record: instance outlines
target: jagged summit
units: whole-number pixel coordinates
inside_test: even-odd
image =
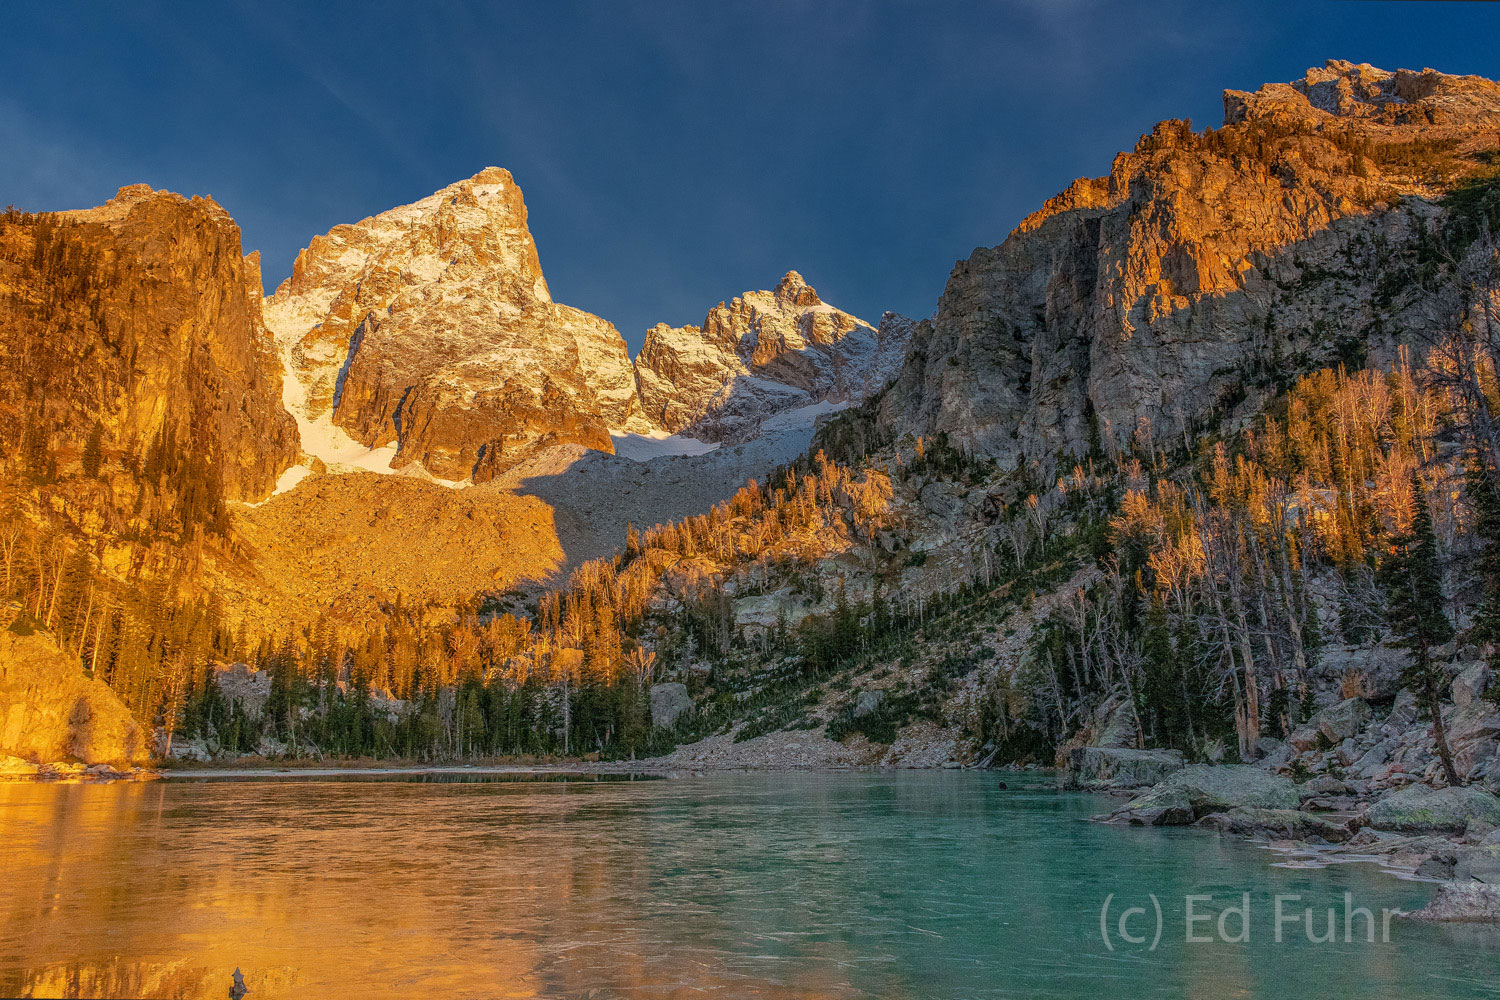
[[[797,270],[789,270],[778,283],[773,293],[779,303],[788,306],[808,307],[822,304],[815,290],[809,285]]]
[[[978,250],[954,267],[929,333],[918,340],[882,405],[883,426],[896,433],[947,433],[960,447],[1010,463],[1039,461],[1142,441],[1176,439],[1210,423],[1253,412],[1278,377],[1336,360],[1340,345],[1355,345],[1374,362],[1391,356],[1401,339],[1435,335],[1444,309],[1413,278],[1418,245],[1439,225],[1440,202],[1454,187],[1482,174],[1500,144],[1500,84],[1427,70],[1389,72],[1366,65],[1334,61],[1294,82],[1225,93],[1226,125],[1198,133],[1185,121],[1163,121],[1113,161],[1108,176],[1079,179],[1024,220],[1000,246]]]
[[[909,324],[897,322],[877,328],[822,301],[800,273],[790,269],[771,291],[749,291],[710,310],[701,326],[672,327],[661,323],[651,329],[635,361],[639,393],[646,415],[667,430],[714,442],[737,441],[754,436],[767,421],[784,413],[822,404],[838,405],[862,400],[885,386],[899,366],[910,334]]]
[[[552,301],[531,235],[522,193],[508,170],[491,167],[420,200],[316,237],[299,256],[292,274],[266,302],[267,323],[275,333],[288,374],[286,402],[301,426],[304,450],[325,461],[401,468],[416,462],[437,478],[483,480],[542,445],[571,442],[610,451],[610,428],[643,426],[631,366],[623,340],[613,326],[598,317]]]
[[[1432,69],[1387,71],[1365,63],[1357,64],[1342,60],[1328,60],[1322,68],[1310,68],[1300,81],[1265,84],[1253,93],[1233,90],[1224,91],[1225,125],[1231,125],[1254,119],[1302,119],[1314,121],[1324,116],[1367,121],[1378,126],[1423,128],[1500,123],[1500,84],[1482,77],[1445,74]]]

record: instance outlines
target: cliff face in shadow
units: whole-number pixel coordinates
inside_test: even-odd
[[[1107,177],[1079,180],[1028,218],[999,247],[980,249],[954,268],[930,329],[919,330],[905,366],[882,402],[881,423],[893,433],[946,434],[961,447],[1011,464],[1121,445],[1139,436],[1160,439],[1224,415],[1278,374],[1337,361],[1343,352],[1385,351],[1398,340],[1433,334],[1445,323],[1440,302],[1421,294],[1409,272],[1438,227],[1438,199],[1494,151],[1500,115],[1500,86],[1480,78],[1379,70],[1335,61],[1297,82],[1225,94],[1225,125],[1199,134],[1187,122],[1165,121],[1115,160]]]

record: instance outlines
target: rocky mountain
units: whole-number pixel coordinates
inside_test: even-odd
[[[286,403],[298,420],[305,450],[326,462],[346,460],[349,440],[368,449],[390,449],[389,465],[398,469],[416,463],[438,479],[483,481],[539,447],[570,442],[609,452],[611,428],[648,429],[640,414],[633,370],[622,338],[608,321],[552,301],[530,232],[522,193],[507,170],[489,168],[421,200],[317,237],[298,257],[292,274],[266,302],[266,316],[282,353],[288,377]]]
[[[742,441],[754,436],[765,421],[784,412],[820,403],[860,401],[884,388],[899,368],[913,329],[911,320],[887,312],[878,329],[822,301],[797,271],[789,271],[772,291],[750,291],[710,310],[701,326],[670,327],[661,323],[651,329],[635,362],[641,402],[647,415],[668,431],[715,442]]]
[[[297,453],[296,428],[280,404],[281,371],[262,319],[258,254],[242,257],[238,227],[213,199],[182,197],[135,184],[95,209],[37,215],[9,212],[0,221],[0,375],[8,427],[22,431],[18,449],[6,449],[46,479],[77,467],[97,426],[99,452],[141,463],[154,446],[185,454],[212,471],[225,498],[255,500],[266,496]]]
[[[1216,418],[1252,413],[1278,377],[1336,361],[1390,358],[1400,339],[1420,339],[1451,320],[1454,308],[1418,280],[1432,253],[1443,252],[1438,200],[1495,153],[1500,87],[1486,79],[1331,62],[1295,82],[1224,94],[1224,126],[1196,134],[1185,121],[1163,122],[1114,162],[1107,177],[1080,179],[1023,221],[999,247],[979,249],[953,269],[930,329],[923,331],[882,405],[882,424],[894,433],[947,433],[957,444],[1009,464],[1127,443],[1138,436],[1168,440]]]

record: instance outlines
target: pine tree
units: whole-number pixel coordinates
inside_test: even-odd
[[[86,442],[81,459],[82,470],[84,475],[90,478],[98,477],[102,464],[102,423],[96,420],[92,430]]]
[[[1494,473],[1482,459],[1476,456],[1468,468],[1466,482],[1470,500],[1476,515],[1474,530],[1480,546],[1475,570],[1481,592],[1480,599],[1474,610],[1469,638],[1476,643],[1490,645],[1489,661],[1492,667],[1500,667],[1500,489]]]
[[[1418,475],[1412,477],[1415,512],[1410,529],[1393,540],[1393,550],[1381,563],[1378,579],[1387,596],[1386,618],[1399,647],[1407,649],[1413,658],[1402,679],[1423,699],[1433,721],[1434,736],[1448,785],[1460,785],[1448,743],[1441,708],[1440,690],[1444,677],[1442,667],[1434,662],[1431,648],[1452,640],[1455,630],[1445,614],[1437,543],[1425,490]]]

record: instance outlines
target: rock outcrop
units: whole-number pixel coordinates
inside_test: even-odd
[[[76,760],[82,764],[140,765],[149,759],[149,740],[120,698],[104,683],[86,676],[75,658],[60,650],[48,635],[23,628],[21,633],[10,629],[0,630],[0,705],[5,707],[0,722],[0,753],[40,764]]]
[[[293,273],[266,302],[266,316],[281,350],[288,376],[287,402],[302,428],[305,449],[314,454],[335,426],[369,449],[396,445],[392,468],[418,463],[439,479],[483,481],[544,445],[575,443],[610,452],[612,428],[650,428],[640,417],[634,374],[624,341],[608,321],[552,301],[529,229],[521,191],[508,171],[492,167],[411,204],[316,237],[297,259]]]
[[[1372,805],[1368,815],[1369,824],[1376,829],[1408,833],[1463,833],[1471,823],[1482,822],[1492,828],[1500,825],[1500,798],[1482,789],[1470,787],[1433,788],[1423,785],[1412,785],[1396,791]]]
[[[1450,882],[1442,885],[1434,898],[1427,906],[1408,915],[1409,919],[1432,922],[1485,923],[1500,922],[1500,887],[1478,882]]]
[[[1442,326],[1442,309],[1412,275],[1421,262],[1418,250],[1442,213],[1433,201],[1495,148],[1500,114],[1500,87],[1487,80],[1331,63],[1294,83],[1225,94],[1225,126],[1197,134],[1186,121],[1165,121],[1115,160],[1107,177],[1079,180],[1022,222],[1001,246],[977,250],[953,270],[930,327],[924,328],[882,405],[882,424],[897,433],[946,434],[960,446],[1011,464],[1144,440],[1171,441],[1211,420],[1250,414],[1280,377],[1356,354],[1375,362],[1394,354],[1397,336],[1414,337]]]
[[[1185,766],[1183,754],[1176,750],[1117,748],[1086,746],[1072,748],[1068,758],[1068,767],[1064,776],[1064,785],[1087,790],[1127,790],[1154,786]]]
[[[214,469],[227,498],[255,500],[266,496],[298,453],[295,425],[281,405],[281,371],[262,317],[259,255],[241,256],[240,230],[216,202],[132,185],[95,209],[36,215],[11,212],[0,218],[0,404],[9,425],[23,428],[64,473],[78,461],[98,423],[102,452],[141,460],[165,432],[177,446]]]
[[[1170,773],[1164,780],[1110,815],[1108,820],[1136,825],[1186,825],[1213,813],[1226,813],[1243,808],[1262,810],[1296,810],[1300,803],[1295,785],[1286,777],[1270,774],[1247,765],[1206,766],[1194,765]]]
[[[772,291],[750,291],[710,310],[701,326],[670,327],[661,323],[651,329],[635,362],[641,402],[648,417],[669,431],[716,442],[737,442],[754,436],[766,421],[783,412],[819,403],[858,402],[883,389],[898,370],[916,324],[896,314],[886,313],[878,329],[822,301],[797,271],[789,271]]]

